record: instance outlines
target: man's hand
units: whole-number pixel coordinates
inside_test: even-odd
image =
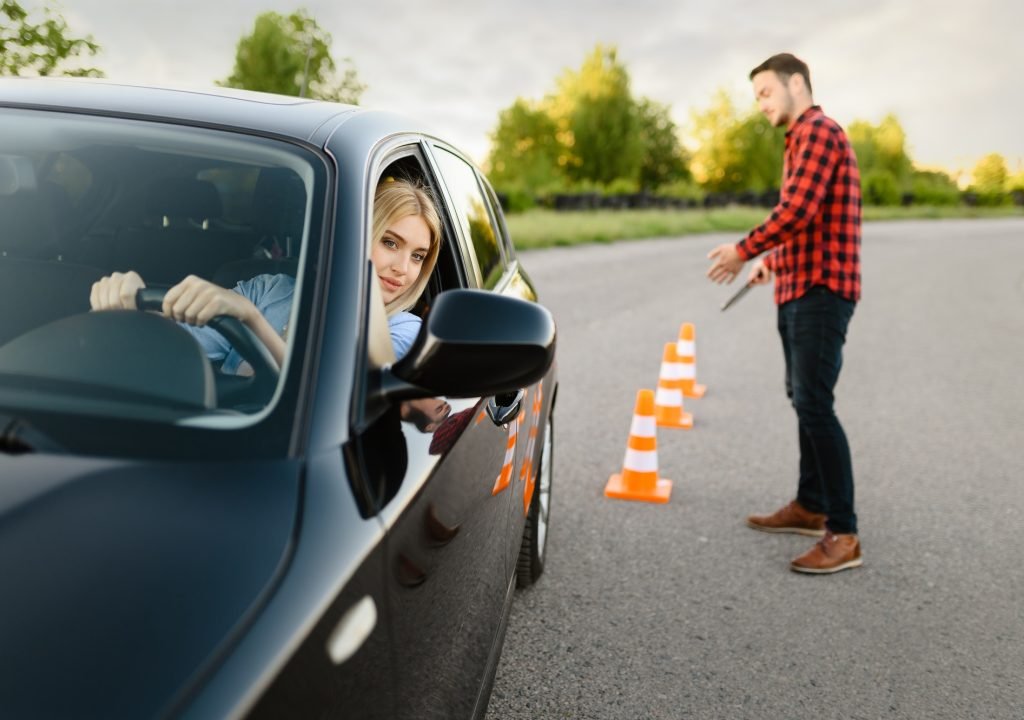
[[[739,255],[735,244],[730,243],[720,245],[712,250],[707,257],[714,260],[707,273],[707,277],[719,284],[732,282],[741,270],[745,262]]]
[[[103,277],[92,286],[90,296],[90,305],[93,310],[129,309],[136,309],[135,298],[137,290],[146,286],[143,280],[134,270],[126,273],[115,272],[108,276]]]
[[[748,284],[753,286],[766,284],[771,281],[772,273],[766,266],[762,259],[758,259],[752,267],[748,279]]]

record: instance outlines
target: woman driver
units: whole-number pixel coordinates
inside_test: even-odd
[[[416,303],[425,288],[439,253],[441,227],[439,215],[425,188],[409,181],[388,179],[379,185],[375,193],[371,257],[387,312],[390,332],[397,359],[401,358],[410,348],[419,331],[421,319],[406,311]],[[195,336],[211,360],[223,360],[221,371],[227,373],[245,373],[241,357],[219,333],[205,326],[214,316],[231,315],[250,328],[269,350],[279,367],[283,364],[286,347],[285,337],[295,282],[288,274],[262,275],[238,283],[231,291],[195,276],[189,276],[167,291],[163,304],[163,314],[180,322]],[[135,292],[146,285],[137,272],[129,271],[104,277],[92,286],[90,301],[93,310],[135,309]]]

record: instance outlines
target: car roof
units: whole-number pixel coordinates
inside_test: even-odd
[[[80,78],[16,78],[0,78],[0,106],[46,109],[158,120],[165,120],[270,133],[304,141],[322,140],[332,129],[355,117],[380,125],[383,135],[400,131],[432,134],[418,123],[391,113],[364,109],[359,107],[310,99],[218,87],[190,87],[184,88],[143,86]]]

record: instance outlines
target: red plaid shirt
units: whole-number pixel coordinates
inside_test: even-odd
[[[744,261],[770,250],[775,250],[764,257],[766,266],[776,274],[775,302],[780,305],[801,296],[814,285],[824,285],[843,298],[856,302],[861,292],[860,250],[861,236],[861,196],[859,170],[854,152],[844,131],[837,123],[825,116],[820,107],[814,106],[804,112],[786,133],[784,173],[780,201],[766,220],[736,246]]]

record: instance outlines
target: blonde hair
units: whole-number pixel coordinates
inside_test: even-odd
[[[401,219],[411,216],[421,217],[429,228],[431,237],[429,250],[421,265],[418,279],[406,291],[385,306],[388,316],[413,307],[426,287],[439,253],[441,234],[441,222],[433,200],[425,187],[411,181],[388,179],[378,185],[374,198],[372,247],[376,247],[389,227]]]

